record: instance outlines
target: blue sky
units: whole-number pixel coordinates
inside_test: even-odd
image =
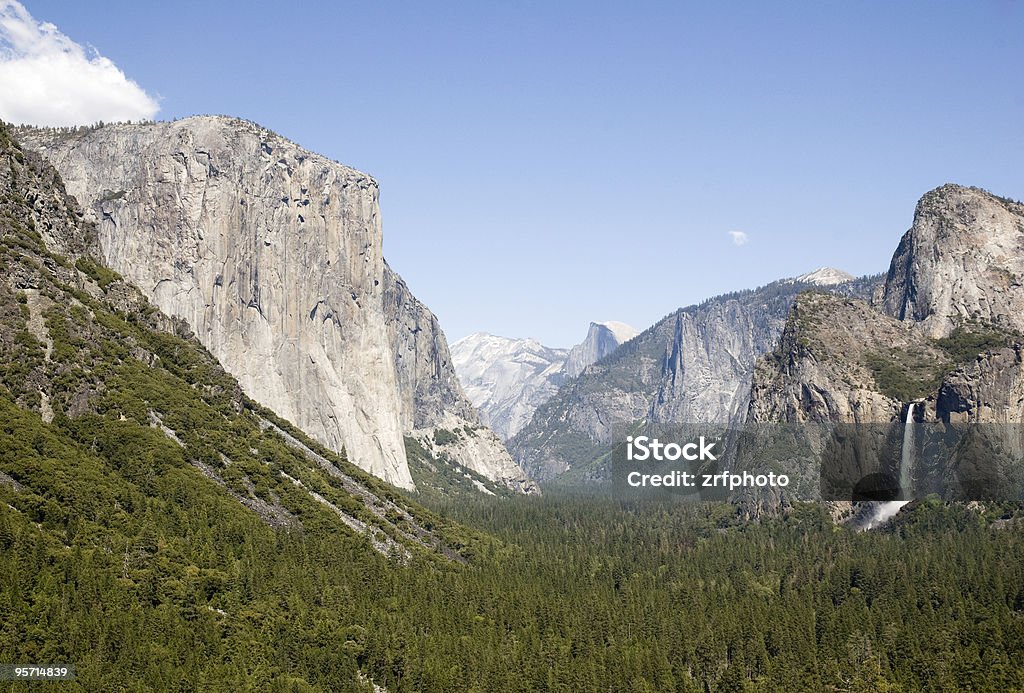
[[[948,181],[979,186],[1024,199],[1024,6],[1019,2],[732,2],[728,3],[472,2],[247,3],[29,2],[24,7],[80,44],[94,47],[159,102],[158,119],[219,112],[255,120],[308,147],[372,174],[380,181],[386,258],[439,318],[451,341],[478,329],[508,336],[534,336],[555,347],[581,341],[590,320],[620,319],[642,329],[681,305],[829,265],[857,274],[884,270],[921,194]],[[743,246],[733,243],[733,230],[747,235]]]

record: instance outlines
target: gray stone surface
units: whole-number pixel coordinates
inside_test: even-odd
[[[504,439],[511,438],[529,422],[538,406],[554,395],[565,379],[565,366],[568,350],[549,348],[532,339],[514,339],[482,333],[474,333],[452,344],[453,361],[463,387],[471,402],[479,409],[482,420]]]
[[[636,329],[622,322],[607,321],[605,322],[591,322],[589,327],[587,336],[583,342],[573,347],[569,352],[566,362],[565,372],[568,378],[576,377],[583,372],[585,368],[608,356],[620,346],[635,337],[638,333]]]
[[[958,324],[972,319],[1024,331],[1024,205],[998,197],[980,189],[946,184],[924,195],[917,206],[912,226],[903,237],[892,259],[881,304],[886,312],[901,319],[920,321],[925,332],[934,337],[948,336]]]

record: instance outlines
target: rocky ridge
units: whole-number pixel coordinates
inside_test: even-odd
[[[726,294],[674,312],[568,382],[552,398],[539,407],[529,425],[508,443],[514,457],[535,479],[552,479],[572,468],[589,465],[603,457],[612,445],[628,434],[655,425],[691,423],[738,424],[745,419],[749,389],[756,359],[774,348],[782,332],[790,306],[799,292],[817,286],[786,278],[757,289]],[[831,286],[829,290],[844,295],[871,296],[879,280],[871,277]]]
[[[822,267],[810,272],[796,277],[791,281],[799,283],[813,284],[819,286],[830,286],[844,283],[855,279],[855,277],[844,271],[828,267]]]

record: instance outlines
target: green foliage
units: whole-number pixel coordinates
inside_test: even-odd
[[[434,443],[440,446],[443,446],[458,442],[460,439],[459,433],[448,430],[449,429],[437,428],[433,434]]]
[[[1005,559],[1024,551],[1022,532],[991,530],[981,516],[936,502],[922,502],[892,534],[835,532],[822,507],[799,505],[786,520],[741,527],[727,504],[637,504],[552,493],[544,498],[440,498],[436,510],[498,537],[476,557],[470,571],[420,562],[398,566],[325,524],[311,524],[304,533],[273,531],[196,472],[161,435],[146,436],[132,421],[89,449],[28,412],[0,399],[0,451],[6,472],[26,486],[20,493],[0,484],[0,657],[75,662],[83,689],[162,688],[173,679],[187,688],[246,690],[284,682],[294,690],[359,690],[361,670],[392,691],[510,690],[827,690],[863,678],[865,691],[889,684],[911,690],[1011,690],[1022,685],[1024,563]],[[117,452],[118,435],[139,438],[133,450]],[[82,422],[85,436],[102,432],[91,423]]]
[[[89,258],[84,256],[76,260],[75,267],[95,281],[104,291],[114,281],[121,279],[117,273]]]
[[[936,340],[936,344],[948,354],[954,363],[958,364],[965,363],[988,351],[1003,348],[1013,343],[1021,341],[1021,336],[1015,333],[998,329],[994,327],[976,324],[961,325],[954,329],[950,336]]]
[[[926,359],[922,354],[910,352],[895,348],[882,352],[873,351],[865,353],[865,364],[870,370],[874,378],[878,390],[889,397],[906,403],[935,393],[949,369],[949,363]]]
[[[910,351],[893,347],[883,351],[866,352],[865,364],[873,374],[876,385],[883,394],[904,402],[922,398],[935,394],[944,379],[951,371],[988,351],[1005,347],[1021,340],[1021,335],[991,326],[974,323],[967,323],[956,328],[949,337],[932,341],[946,358],[941,358],[918,351]]]

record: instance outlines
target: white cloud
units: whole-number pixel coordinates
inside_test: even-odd
[[[151,119],[159,109],[157,101],[131,80],[111,61],[91,47],[87,49],[65,36],[54,24],[36,21],[21,3],[12,0],[0,0],[0,118],[11,123],[59,126],[92,124],[99,120],[110,121]]]
[[[729,231],[728,234],[730,237],[733,244],[737,246],[742,246],[748,243],[749,239],[748,235],[742,231],[737,231]]]

